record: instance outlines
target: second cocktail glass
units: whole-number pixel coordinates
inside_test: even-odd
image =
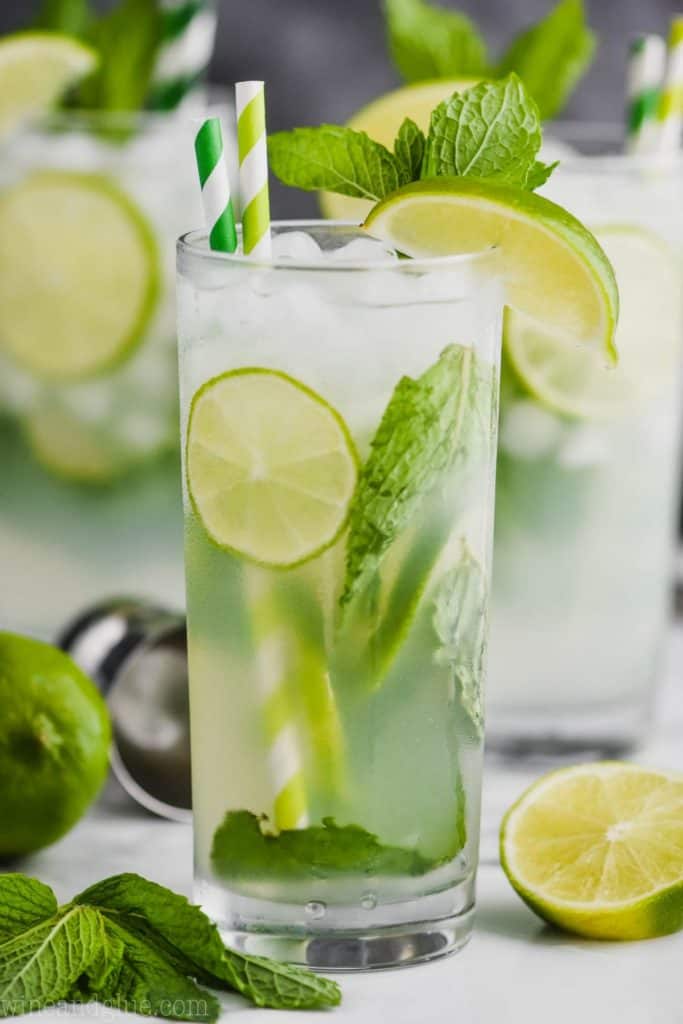
[[[502,292],[491,253],[429,261],[401,260],[353,227],[315,223],[276,227],[272,263],[209,252],[204,236],[188,235],[179,245],[179,318],[197,898],[233,945],[322,968],[361,969],[430,959],[462,946],[471,932],[478,844],[483,715],[482,710],[493,506]]]

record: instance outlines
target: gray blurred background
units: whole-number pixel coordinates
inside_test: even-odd
[[[218,43],[210,74],[213,81],[227,83],[242,79],[266,80],[269,129],[274,130],[324,121],[342,122],[367,101],[401,83],[388,58],[380,0],[217,0],[220,14]],[[622,119],[625,59],[629,39],[639,32],[657,32],[666,36],[670,16],[681,7],[681,0],[586,0],[589,22],[599,37],[599,48],[592,69],[579,86],[563,116],[604,122]],[[554,6],[555,0],[438,0],[442,6],[466,12],[481,28],[494,54],[500,51],[516,32],[542,17]],[[39,6],[38,0],[0,0],[0,30],[10,30],[29,25]],[[272,195],[274,216],[304,215],[316,210],[313,198],[275,187]]]

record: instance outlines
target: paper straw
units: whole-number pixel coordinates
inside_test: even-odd
[[[683,123],[683,15],[678,15],[672,18],[668,43],[668,51],[665,76],[657,113],[659,134],[657,149],[661,153],[674,153],[680,149]]]
[[[254,644],[257,682],[268,749],[268,768],[274,794],[274,823],[279,830],[305,827],[308,823],[306,792],[298,737],[292,711],[294,703],[296,680],[292,673],[292,637],[273,593],[273,585],[264,575],[264,570],[248,569],[245,571]]]
[[[158,110],[170,110],[175,108],[200,84],[206,72],[212,56],[216,35],[217,17],[213,0],[165,0],[162,7],[163,15],[163,38],[152,77],[148,107]]]
[[[204,121],[195,138],[195,151],[201,190],[206,229],[209,235],[209,245],[212,250],[231,253],[236,250],[237,240],[234,215],[230,192],[230,187],[225,158],[220,120],[215,116]]]
[[[243,239],[244,252],[267,260],[271,254],[269,195],[265,110],[264,83],[256,81],[236,83],[236,102]]]
[[[666,46],[664,40],[656,35],[641,35],[632,41],[629,55],[627,93],[627,148],[632,152],[639,153],[651,152],[655,147],[658,136],[657,113],[666,60]]]

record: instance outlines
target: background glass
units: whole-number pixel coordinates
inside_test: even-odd
[[[491,539],[501,298],[493,254],[437,261],[347,262],[368,242],[355,228],[326,224],[303,226],[328,253],[312,263],[310,236],[302,249],[308,262],[264,264],[209,252],[201,235],[188,235],[179,246],[179,332],[181,375],[181,434],[184,438],[193,398],[206,382],[240,367],[259,367],[286,374],[312,389],[341,415],[363,460],[399,380],[424,374],[450,344],[473,370],[461,373],[464,433],[448,475],[424,497],[416,515],[405,524],[345,618],[340,611],[347,531],[327,551],[288,571],[261,568],[211,542],[185,488],[186,551],[196,877],[196,898],[237,946],[316,966],[355,969],[428,959],[461,946],[471,932],[478,844],[482,741],[481,700]],[[285,731],[298,752],[303,779],[305,830],[290,827],[276,840],[262,838],[278,816],[278,797],[270,768]],[[275,438],[288,413],[277,407],[258,429]],[[282,696],[276,740],[267,723],[274,687]],[[315,845],[324,819],[335,819],[323,854]],[[283,863],[282,844],[294,841],[298,850],[294,865]],[[247,402],[238,417],[250,423],[257,415]],[[287,226],[278,226],[274,245],[280,252]],[[301,253],[301,224],[291,251]]]
[[[502,387],[487,737],[492,747],[509,752],[558,754],[578,749],[614,755],[640,740],[648,725],[669,617],[676,503],[679,489],[680,351],[683,329],[679,244],[683,235],[683,164],[679,158],[661,161],[619,155],[614,131],[599,127],[550,130],[562,162],[543,191],[594,229],[615,264],[621,293],[621,317],[616,341],[622,351],[620,366],[609,371],[586,355],[581,386],[590,400],[600,377],[599,395],[591,412],[580,416],[558,414],[547,401],[533,396],[512,370]]]

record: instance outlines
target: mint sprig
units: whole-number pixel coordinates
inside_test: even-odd
[[[514,70],[522,78],[538,105],[543,120],[556,116],[564,106],[575,87],[590,65],[596,48],[596,37],[586,24],[583,0],[562,0],[546,18],[522,33],[516,38],[498,63],[497,75],[505,75]]]
[[[92,887],[61,908],[48,886],[22,875],[11,874],[0,877],[0,1017],[25,1013],[65,1000],[78,1003],[98,1001],[121,1009],[191,1021],[214,1022],[221,1009],[216,997],[199,985],[238,991],[257,1005],[274,1008],[305,1009],[337,1005],[341,999],[338,986],[305,970],[246,955],[225,948],[215,927],[198,907],[170,891],[133,874],[117,875]]]
[[[89,0],[44,0],[36,22],[37,28],[56,31],[76,36],[80,35],[86,27],[90,15]]]
[[[407,82],[454,76],[481,76],[487,72],[486,44],[471,20],[463,14],[431,6],[421,0],[385,0],[386,21],[390,52],[397,69]]]
[[[432,115],[427,139],[414,122],[405,118],[391,151],[362,132],[331,125],[296,129],[271,135],[268,143],[271,169],[285,184],[307,190],[325,190],[377,202],[410,181],[446,174],[489,178],[527,189],[536,188],[546,180],[556,165],[547,166],[537,160],[542,134],[538,108],[523,83],[514,73],[501,81],[481,83],[473,88],[460,92],[438,105]]]

